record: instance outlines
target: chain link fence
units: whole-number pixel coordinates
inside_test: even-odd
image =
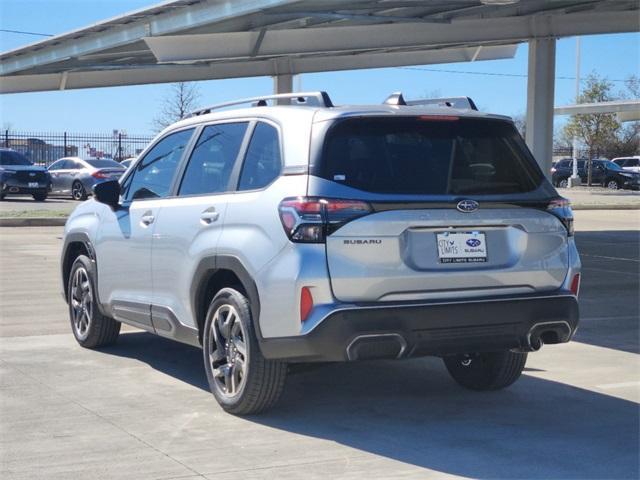
[[[98,158],[108,158],[118,161],[139,155],[142,151],[154,137],[149,135],[132,135],[122,131],[115,130],[108,134],[90,134],[63,132],[30,132],[5,130],[0,144],[4,147],[13,149],[22,153],[30,159],[33,163],[46,166],[63,157]]]

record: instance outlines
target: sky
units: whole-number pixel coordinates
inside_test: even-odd
[[[409,99],[429,96],[470,96],[482,110],[512,116],[525,114],[526,104],[527,44],[520,44],[514,59],[406,67],[306,74],[296,81],[302,90],[327,90],[335,104],[381,103],[391,92],[401,90]],[[163,98],[168,94],[169,86],[163,84],[0,95],[0,127],[23,131],[46,132],[108,133],[115,129],[134,134],[148,134],[153,132],[153,120],[160,110]],[[0,0],[0,29],[52,34],[62,33],[156,3],[152,0]],[[634,74],[640,74],[640,33],[581,37],[581,78],[594,71],[612,81],[616,91],[624,88],[623,80]],[[267,77],[250,78],[199,82],[200,103],[204,105],[272,92],[272,80]],[[575,96],[575,38],[564,38],[557,41],[555,105],[572,104]],[[0,32],[0,51],[5,51],[32,43],[47,37]],[[555,123],[562,123],[564,118],[557,118]]]

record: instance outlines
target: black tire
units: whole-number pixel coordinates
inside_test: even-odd
[[[45,201],[47,198],[48,194],[45,192],[43,193],[37,193],[32,195],[35,201],[40,201],[38,202]]]
[[[622,188],[620,182],[615,179],[608,179],[603,183],[603,187],[613,190],[617,190]]]
[[[287,363],[265,359],[262,355],[255,333],[249,302],[245,295],[233,288],[224,288],[215,295],[208,310],[203,333],[203,356],[205,369],[211,392],[224,410],[235,415],[257,414],[273,406],[278,400],[284,388],[287,371]]]
[[[514,383],[521,375],[527,361],[527,353],[519,353],[507,351],[464,355],[458,355],[443,357],[445,365],[450,374],[457,383],[466,388],[474,390],[496,390],[504,388]]]
[[[80,255],[75,260],[72,266],[69,277],[67,298],[69,306],[69,314],[72,331],[78,343],[85,348],[96,348],[110,345],[116,342],[120,331],[121,323],[103,315],[98,307],[95,283],[95,270],[93,262],[86,255]],[[82,276],[86,274],[87,287],[91,300],[90,305],[84,296],[87,292]],[[81,288],[76,287],[81,284]]]
[[[83,201],[87,199],[88,197],[86,190],[83,185],[80,181],[74,181],[72,185],[72,198],[75,200],[79,201]]]

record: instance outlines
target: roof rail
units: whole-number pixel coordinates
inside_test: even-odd
[[[318,91],[316,92],[300,92],[268,95],[248,98],[217,104],[202,108],[191,112],[189,116],[196,116],[208,113],[214,110],[225,108],[230,106],[246,104],[250,103],[257,107],[268,106],[268,101],[279,100],[294,100],[295,102],[289,104],[294,105],[315,106],[324,107],[333,107],[333,104],[328,94],[324,91]]]
[[[476,105],[470,97],[453,97],[443,98],[423,99],[411,100],[409,101],[405,100],[401,92],[394,92],[382,103],[389,105],[407,106],[426,105],[430,105],[462,109],[478,110]]]

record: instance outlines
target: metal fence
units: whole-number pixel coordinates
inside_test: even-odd
[[[84,158],[109,158],[117,161],[136,156],[142,151],[153,138],[153,136],[145,135],[132,135],[122,131],[115,130],[109,134],[84,134],[64,132],[56,133],[29,132],[5,130],[0,144],[4,147],[11,148],[24,154],[34,163],[48,166],[59,158],[72,156]]]

